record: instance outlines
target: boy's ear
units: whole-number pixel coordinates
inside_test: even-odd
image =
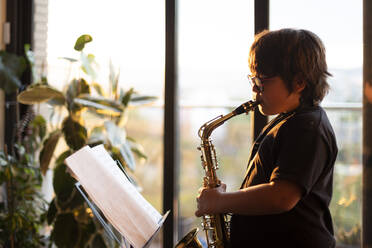
[[[297,80],[299,81],[295,81],[294,86],[294,91],[298,93],[300,93],[305,89],[306,85],[305,81],[301,81]]]

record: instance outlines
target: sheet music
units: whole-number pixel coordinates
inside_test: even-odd
[[[107,152],[102,144],[91,148],[95,157],[100,160],[103,165],[105,165],[106,169],[116,176],[119,181],[129,192],[135,201],[137,201],[138,205],[144,208],[144,211],[146,211],[156,224],[162,217],[159,213],[137,190],[127,178],[119,168],[115,162]]]
[[[102,144],[93,148],[86,146],[76,152],[66,159],[67,164],[92,200],[97,205],[108,220],[135,248],[143,247],[146,243],[159,227],[159,222],[162,217],[156,209],[149,203],[142,196],[129,181],[124,174],[118,167],[115,162],[107,152]]]

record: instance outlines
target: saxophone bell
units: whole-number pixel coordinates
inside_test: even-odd
[[[203,248],[203,247],[197,237],[198,228],[194,228],[179,241],[175,247],[176,248]]]

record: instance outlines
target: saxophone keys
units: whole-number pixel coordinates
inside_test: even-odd
[[[207,231],[210,230],[214,230],[214,229],[211,224],[212,223],[202,223],[203,230]]]
[[[202,155],[201,157],[202,163],[202,167],[205,169],[207,166],[207,164],[204,160]]]
[[[209,185],[209,181],[208,177],[203,177],[203,186],[206,187]]]

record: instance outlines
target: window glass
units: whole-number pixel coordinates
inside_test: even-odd
[[[283,28],[292,28],[307,29],[313,32],[319,36],[323,42],[326,48],[327,63],[329,70],[333,76],[328,79],[332,89],[324,100],[324,103],[337,102],[362,102],[362,59],[363,54],[362,49],[362,1],[335,0],[325,1],[319,0],[309,1],[301,0],[297,1],[283,0],[272,0],[270,3],[270,29],[273,30]]]
[[[202,186],[203,178],[205,174],[201,166],[200,153],[197,148],[200,144],[198,133],[199,128],[206,122],[219,115],[229,113],[235,107],[251,99],[251,89],[246,76],[249,72],[247,63],[249,47],[253,39],[254,29],[253,16],[254,10],[253,1],[240,1],[206,0],[201,1],[189,0],[187,1],[178,1],[179,24],[178,29],[178,66],[180,106],[180,146],[181,156],[179,204],[180,208],[179,233],[181,237],[192,228],[196,226],[200,228],[201,219],[194,216],[196,208],[196,197],[198,188]],[[243,178],[251,143],[250,116],[242,115],[231,119],[212,133],[212,139],[215,147],[220,168],[217,172],[219,178],[228,185],[228,190],[234,190],[238,189]],[[204,232],[199,232],[201,241],[205,238]]]
[[[247,61],[249,48],[253,38],[253,1],[210,1],[212,0],[200,1],[191,0],[189,1],[179,1],[178,8],[179,19],[178,34],[178,53],[180,94],[180,98],[182,106],[192,105],[209,106],[217,105],[219,106],[237,104],[245,100],[250,99],[251,95],[249,84],[246,77],[248,70]]]
[[[360,245],[362,190],[361,186],[362,168],[362,112],[361,108],[362,96],[362,10],[362,1],[333,0],[329,1],[316,0],[310,1],[300,0],[296,1],[284,0],[271,0],[270,5],[270,29],[273,30],[286,27],[307,29],[318,35],[324,43],[327,53],[327,60],[329,71],[333,76],[328,79],[331,89],[322,104],[325,108],[335,131],[339,150],[334,173],[334,191],[331,206],[337,243],[341,245]]]
[[[58,89],[62,89],[72,78],[85,76],[83,72],[77,68],[71,69],[70,63],[60,58],[65,57],[79,59],[79,53],[74,50],[75,41],[81,34],[90,34],[94,40],[84,48],[84,52],[94,54],[98,65],[97,69],[98,75],[96,79],[88,82],[97,82],[108,92],[109,67],[111,62],[116,71],[120,71],[119,87],[126,91],[132,88],[141,95],[157,96],[158,100],[151,105],[129,107],[126,128],[127,135],[143,146],[144,152],[147,156],[147,160],[137,159],[137,166],[134,171],[133,175],[143,190],[142,194],[158,211],[162,213],[162,174],[163,156],[162,152],[163,144],[163,108],[162,104],[164,84],[164,72],[165,2],[150,0],[133,1],[97,0],[49,0],[48,35],[48,51],[47,68],[49,83]],[[87,119],[87,125],[94,125]]]
[[[119,1],[109,0],[104,2],[97,0],[67,0],[62,2],[57,0],[49,0],[48,50],[48,75],[51,81],[60,86],[69,75],[57,73],[67,69],[60,57],[77,57],[78,53],[73,49],[76,39],[83,34],[90,34],[93,38],[93,42],[88,44],[85,49],[95,55],[99,65],[100,74],[98,78],[102,84],[106,83],[110,60],[114,66],[120,68],[120,86],[124,88],[134,87],[139,93],[155,95],[162,99],[164,75],[164,51],[165,33],[164,29],[165,21],[164,1],[143,0],[139,1]],[[69,77],[77,76],[74,74]]]

